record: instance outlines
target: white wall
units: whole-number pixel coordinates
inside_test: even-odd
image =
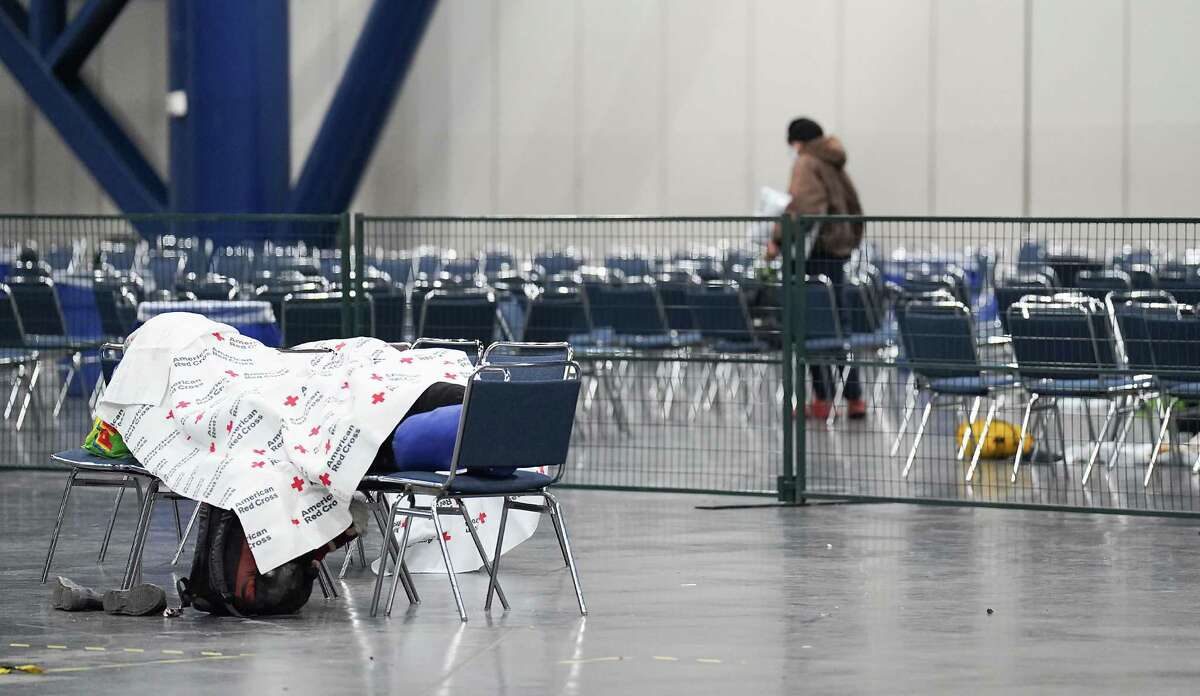
[[[1200,2],[1182,0],[1030,0],[1032,34],[1025,35],[1025,0],[442,0],[361,187],[354,207],[378,213],[558,213],[739,214],[751,212],[758,186],[784,187],[789,161],[782,134],[790,117],[809,114],[844,139],[867,210],[874,213],[1019,214],[1024,209],[1025,93],[1029,92],[1029,213],[1041,215],[1200,215],[1190,176],[1200,156],[1200,95],[1192,78],[1200,51],[1190,32],[1200,21]],[[0,72],[0,211],[111,211],[107,199],[7,74]],[[161,103],[166,78],[165,1],[134,0],[86,67],[94,86],[112,102],[158,167],[166,168],[166,127]],[[292,167],[298,172],[372,1],[368,0],[292,0]],[[1027,42],[1032,61],[1030,83],[1023,76]]]

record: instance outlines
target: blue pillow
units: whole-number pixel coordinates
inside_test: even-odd
[[[397,471],[448,471],[452,460],[462,406],[455,404],[408,416],[394,430],[392,445]]]
[[[449,471],[453,455],[462,408],[461,403],[437,408],[430,411],[408,416],[394,431],[392,445],[397,471]],[[468,468],[468,472],[474,475],[497,477],[511,476],[516,467],[484,467],[480,468]]]

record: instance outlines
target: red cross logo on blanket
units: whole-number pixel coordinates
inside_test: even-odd
[[[297,405],[298,401],[298,397],[294,395],[290,395],[285,399],[284,404],[286,406],[293,407]]]
[[[229,376],[229,377],[234,378],[238,377],[240,375],[232,370],[226,370],[223,372]]]
[[[384,392],[381,392],[372,394],[372,405],[383,403],[385,401],[385,397]]]
[[[331,441],[327,439],[324,445],[324,449],[326,453],[330,453],[329,452],[331,448]]]
[[[377,381],[382,381],[383,377],[378,374],[374,373],[373,372],[370,378],[372,379],[370,380]]]
[[[257,454],[261,455],[265,454],[265,449],[254,449],[253,452]]]
[[[298,477],[294,477],[290,487],[294,488],[298,492],[303,492],[304,480]]]
[[[211,442],[210,444],[209,451],[211,453],[215,453],[216,449],[215,442]]]
[[[334,348],[337,352],[343,349],[347,344],[343,341],[335,345]]]
[[[319,478],[323,486],[328,487],[331,482],[331,476],[327,473],[322,473]]]
[[[443,532],[443,537],[444,541],[450,541],[452,537],[451,536],[448,532]]]
[[[182,409],[187,408],[191,403],[185,400],[180,400],[174,408]]]
[[[292,518],[291,521],[293,525],[298,526],[300,525],[300,521],[296,518]]]
[[[458,377],[457,373],[447,372],[445,374],[444,372],[444,377],[451,380],[455,379]]]
[[[227,433],[231,433],[234,425],[233,421],[229,421],[227,424],[226,429]]]
[[[342,389],[349,389],[350,385],[349,386],[349,382],[343,382],[341,386]]]
[[[169,411],[166,417],[167,420],[174,419],[174,415],[173,410],[169,410]]]
[[[198,424],[204,416],[204,412],[202,411],[196,415],[194,421],[195,424]]]
[[[413,362],[413,358],[409,357],[404,357],[399,360],[403,364],[412,364]]]
[[[480,524],[484,524],[486,521],[487,516],[485,512],[480,512],[478,516],[478,520]]]
[[[265,461],[256,461],[252,462],[251,467],[252,468],[263,468],[265,465]]]
[[[302,445],[298,444],[293,447],[294,451],[298,451],[302,454],[306,454],[307,452],[306,448]]]
[[[220,333],[218,332],[213,332],[212,335],[213,336],[219,341],[224,341],[224,339]]]
[[[320,430],[320,426],[314,426],[310,431],[309,435],[311,436],[315,436],[319,434]]]

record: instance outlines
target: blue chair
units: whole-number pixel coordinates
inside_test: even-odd
[[[655,284],[651,281],[619,284],[596,284],[588,287],[588,303],[594,328],[598,330],[608,329],[614,334],[618,343],[631,348],[652,349],[663,349],[679,347],[675,336],[670,332]]]
[[[806,315],[802,318],[805,323],[805,350],[807,357],[831,364],[817,366],[831,371],[836,383],[833,401],[840,402],[844,389],[843,375],[847,371],[843,369],[853,362],[853,355],[842,325],[842,321],[832,282],[826,275],[805,276]],[[836,409],[831,409],[826,422],[831,426],[836,418]]]
[[[496,379],[554,380],[563,378],[568,365],[573,362],[573,350],[567,342],[525,342],[503,341],[494,343],[485,350],[480,364],[501,367],[520,365],[522,369],[504,372],[487,371],[480,374],[482,379]]]
[[[693,311],[689,301],[689,292],[699,287],[699,278],[686,271],[666,269],[654,275],[655,282],[667,321],[668,328],[678,334],[688,334],[698,330]]]
[[[984,369],[977,356],[977,341],[970,310],[958,301],[936,300],[930,301],[914,301],[905,305],[899,313],[899,327],[907,365],[914,375],[918,395],[925,394],[927,398],[919,425],[902,474],[906,478],[913,465],[929,419],[934,408],[945,405],[960,407],[968,423],[974,422],[982,399],[989,399],[989,409],[966,476],[967,481],[972,480],[985,441],[996,411],[1002,404],[1002,397],[995,396],[995,391],[1016,386],[1015,380],[1007,375],[988,374]],[[961,460],[965,454],[970,438],[968,429],[958,445],[956,457]],[[974,400],[968,412],[967,399]]]
[[[523,328],[522,340],[532,342],[562,342],[575,340],[592,332],[592,323],[589,317],[586,294],[577,286],[556,286],[547,288],[531,301]]]
[[[577,251],[570,249],[565,250],[543,252],[534,256],[532,262],[535,268],[541,275],[548,276],[559,275],[565,273],[572,273],[580,269],[583,264],[582,260]]]
[[[10,373],[11,378],[9,395],[4,410],[4,420],[8,420],[19,402],[20,404],[15,425],[17,432],[21,429],[33,398],[40,364],[38,352],[28,347],[24,330],[10,291],[6,285],[0,284],[0,370]]]
[[[470,256],[460,257],[448,255],[442,259],[440,272],[455,276],[466,278],[473,278],[480,274],[481,264],[479,258]]]
[[[1155,366],[1154,373],[1161,393],[1167,402],[1152,455],[1143,482],[1144,487],[1149,486],[1165,438],[1170,434],[1171,438],[1170,449],[1173,459],[1179,450],[1173,417],[1175,406],[1179,400],[1195,401],[1200,399],[1200,372],[1197,368],[1197,352],[1200,347],[1200,317],[1195,314],[1194,307],[1179,307],[1179,313],[1174,316],[1148,312],[1143,315],[1146,337],[1152,350]],[[1200,471],[1200,457],[1193,466],[1193,471]]]
[[[1113,268],[1102,270],[1082,270],[1077,273],[1075,279],[1075,287],[1078,292],[1102,302],[1110,292],[1128,292],[1134,288],[1129,274],[1123,270]]]
[[[995,283],[993,291],[997,307],[997,312],[1003,331],[1008,334],[1008,311],[1011,306],[1027,296],[1031,295],[1048,297],[1054,294],[1055,290],[1049,279],[1043,275],[1037,274],[1025,274],[1014,277],[999,278]]]
[[[1160,269],[1156,275],[1157,285],[1159,289],[1170,293],[1180,303],[1194,306],[1200,303],[1200,269],[1193,267],[1176,267]]]
[[[499,275],[516,272],[518,270],[516,261],[514,255],[509,251],[502,249],[491,249],[483,253],[483,263],[482,267],[484,275],[489,279],[494,278]]]
[[[421,308],[421,318],[417,331],[419,336],[425,337],[470,339],[488,345],[499,336],[506,339],[509,334],[497,309],[497,304],[494,294],[490,290],[478,289],[461,289],[456,291],[434,290],[425,295]]]
[[[378,257],[373,263],[379,270],[387,274],[391,281],[397,288],[404,289],[411,283],[413,276],[413,258],[406,252],[397,252],[390,255]]]
[[[342,293],[317,293],[315,294],[289,294],[283,298],[280,320],[284,347],[290,347],[310,342],[344,337],[342,322],[344,308]],[[375,312],[372,296],[365,296],[366,304],[361,318],[365,324],[365,335],[375,336],[374,316]]]
[[[737,282],[711,281],[688,288],[686,296],[693,318],[695,327],[711,349],[719,353],[757,353],[767,350],[766,343],[758,339],[745,301]]]
[[[150,290],[160,293],[173,298],[177,281],[183,273],[186,263],[186,257],[173,251],[156,251],[149,252],[142,270],[142,275],[147,278],[152,286]]]
[[[434,278],[440,272],[442,264],[442,255],[438,249],[431,247],[422,247],[414,252],[412,258],[413,272],[416,277]]]
[[[1099,454],[1102,438],[1116,417],[1121,404],[1146,386],[1137,381],[1113,373],[1122,368],[1109,314],[1098,301],[1084,296],[1058,295],[1051,298],[1026,297],[1009,309],[1009,324],[1018,377],[1029,396],[1024,413],[1019,441],[1032,432],[1036,450],[1040,445],[1039,430],[1043,427],[1046,413],[1053,414],[1058,430],[1060,447],[1065,453],[1065,439],[1057,398],[1076,398],[1085,400],[1106,400],[1110,406],[1100,435],[1095,431],[1090,414],[1086,420],[1093,445],[1087,468],[1089,473]],[[1017,447],[1011,479],[1015,484],[1023,454],[1023,448]]]
[[[411,349],[443,349],[459,351],[465,353],[472,365],[478,365],[482,359],[484,343],[473,339],[449,339],[427,338],[419,338],[412,344]]]
[[[619,270],[628,278],[643,277],[652,275],[654,268],[650,259],[635,253],[623,253],[609,256],[605,259],[605,267],[611,270]]]
[[[394,527],[397,516],[431,519],[435,529],[435,539],[440,547],[460,619],[465,622],[467,616],[443,534],[440,514],[463,515],[490,579],[484,608],[490,610],[493,592],[499,593],[503,607],[509,608],[497,581],[508,511],[513,509],[551,515],[563,557],[571,573],[581,614],[587,614],[560,505],[549,489],[561,479],[566,465],[580,387],[578,365],[573,363],[538,363],[523,367],[519,364],[480,365],[467,384],[453,457],[448,473],[410,471],[372,477],[374,485],[391,487],[402,493],[392,507],[386,528]],[[490,560],[473,528],[465,500],[480,497],[504,497],[504,503],[495,552]],[[381,551],[371,613],[377,615],[388,554],[386,543]],[[550,380],[515,377],[522,369],[541,372],[552,366],[565,370],[567,378]],[[404,573],[395,573],[386,612],[390,616],[397,588]],[[411,525],[405,524],[397,561],[402,565]],[[533,505],[513,499],[517,496],[540,496],[544,504]],[[522,469],[552,466],[558,469],[553,476]],[[509,373],[510,379],[485,379],[485,372]],[[428,506],[417,506],[415,495],[433,496]],[[490,470],[517,467],[515,472],[503,475]]]

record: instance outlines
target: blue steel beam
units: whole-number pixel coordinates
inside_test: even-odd
[[[289,211],[299,213],[339,213],[345,211],[350,204],[436,4],[436,0],[375,0],[301,173],[289,199]]]
[[[67,0],[31,0],[29,4],[29,37],[31,42],[40,53],[46,53],[65,26],[67,14]]]
[[[88,0],[66,27],[46,53],[46,61],[58,75],[65,77],[76,75],[84,62],[126,5],[128,0]]]
[[[81,81],[65,82],[57,78],[21,29],[19,14],[15,14],[6,6],[0,5],[0,59],[55,128],[66,143],[118,207],[127,212],[162,212],[166,206],[166,186],[140,151]]]

